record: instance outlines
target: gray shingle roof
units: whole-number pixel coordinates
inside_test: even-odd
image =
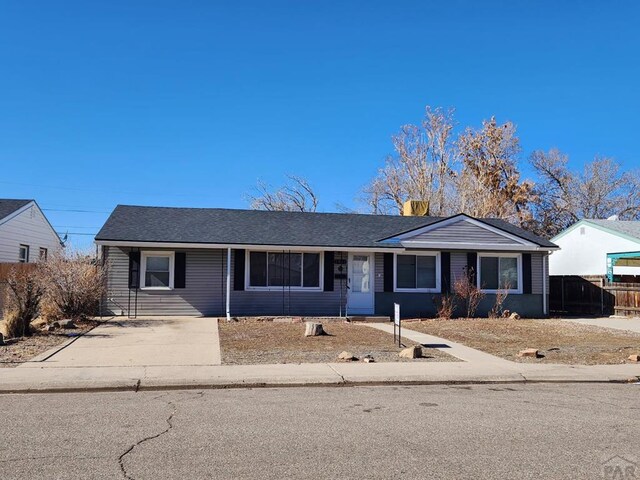
[[[112,241],[229,244],[340,247],[386,247],[391,246],[378,241],[443,220],[439,217],[410,217],[382,215],[327,213],[274,212],[268,211],[202,208],[150,207],[118,205],[96,236],[96,241]],[[501,220],[495,219],[484,219],[486,223],[544,247],[556,247],[552,243]]]
[[[627,235],[636,238],[640,240],[640,221],[629,221],[611,220],[591,219],[587,219],[584,221]]]
[[[0,220],[1,220],[24,206],[29,203],[33,201],[28,199],[0,199]]]

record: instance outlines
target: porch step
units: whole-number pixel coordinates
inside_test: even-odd
[[[353,322],[357,322],[376,323],[390,322],[391,318],[388,316],[348,316],[349,320]]]

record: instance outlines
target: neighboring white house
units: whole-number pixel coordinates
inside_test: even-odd
[[[58,235],[34,200],[0,199],[0,263],[24,263],[35,262],[40,259],[44,259],[63,248]]]
[[[551,239],[553,243],[557,244],[561,249],[551,255],[549,261],[550,275],[575,275],[579,276],[598,275],[640,275],[640,221],[600,220],[585,219],[578,222]]]

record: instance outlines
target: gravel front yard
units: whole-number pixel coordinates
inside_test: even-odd
[[[550,319],[539,320],[481,319],[456,319],[452,320],[438,319],[429,319],[418,321],[404,321],[403,327],[409,329],[441,337],[516,362],[574,364],[592,365],[599,364],[623,364],[631,354],[640,354],[640,334]],[[517,357],[517,352],[527,348],[536,348],[543,357],[537,359]]]
[[[0,346],[0,368],[5,367],[15,367],[48,350],[63,343],[71,337],[76,336],[83,332],[85,332],[96,326],[98,322],[90,320],[90,321],[76,323],[77,329],[61,329],[49,332],[38,330],[30,337],[24,337],[5,340],[6,346]]]
[[[285,323],[245,319],[228,323],[222,319],[219,323],[219,332],[223,364],[264,364],[337,362],[339,353],[346,350],[361,359],[366,354],[372,355],[376,362],[420,361],[424,362],[435,361],[457,361],[456,358],[438,350],[423,348],[425,358],[412,360],[403,359],[398,356],[400,349],[394,344],[392,335],[355,323],[347,323],[340,321],[323,321],[323,326],[328,335],[313,337],[304,337],[305,323]],[[408,342],[404,339],[404,344],[410,346]]]

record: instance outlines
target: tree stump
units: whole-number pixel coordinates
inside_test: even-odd
[[[310,322],[306,322],[305,333],[305,337],[313,336],[317,336],[324,335],[325,333],[323,329],[323,327],[321,323]]]

